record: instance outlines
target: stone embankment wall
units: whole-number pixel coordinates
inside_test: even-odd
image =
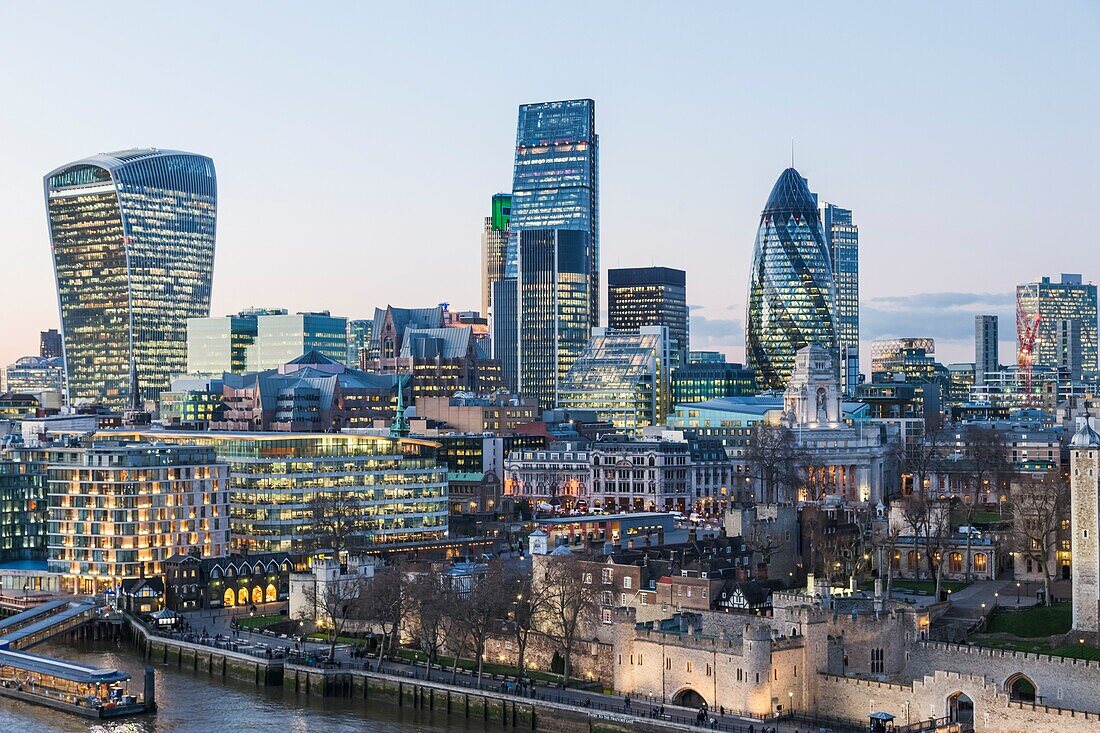
[[[133,644],[142,652],[144,660],[156,666],[166,665],[181,670],[188,670],[262,686],[273,686],[282,684],[283,664],[281,660],[267,660],[236,652],[154,636],[140,625],[131,620],[130,625]]]

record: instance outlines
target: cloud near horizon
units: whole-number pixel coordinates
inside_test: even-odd
[[[999,330],[1002,338],[1014,332],[1015,293],[977,293],[941,292],[871,298],[861,302],[860,313],[861,340],[892,337],[925,336],[946,340],[959,340],[974,339],[974,316],[988,314],[1000,316]]]

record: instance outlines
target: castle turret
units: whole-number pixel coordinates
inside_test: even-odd
[[[772,665],[772,634],[770,628],[763,624],[746,624],[743,640],[743,657],[746,674],[746,707],[751,714],[764,715],[772,713],[771,675]]]

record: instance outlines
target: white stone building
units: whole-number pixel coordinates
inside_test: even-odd
[[[1073,630],[1094,634],[1100,633],[1100,541],[1098,515],[1100,508],[1100,435],[1091,427],[1087,412],[1080,427],[1070,442],[1071,482],[1071,526]]]
[[[843,422],[842,395],[830,352],[816,343],[797,351],[792,377],[785,391],[783,421],[793,431],[798,451],[812,455],[814,476],[806,483],[812,485],[819,496],[809,496],[810,489],[802,485],[795,497],[758,497],[763,501],[800,501],[811,500],[834,494],[848,501],[878,503],[884,498],[889,476],[888,444],[883,426],[857,423],[853,426]]]

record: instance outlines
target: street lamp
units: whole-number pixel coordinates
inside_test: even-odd
[[[1016,603],[1018,607],[1020,603],[1020,592],[1021,584],[1018,580],[1015,584],[1016,585],[1017,595]]]

